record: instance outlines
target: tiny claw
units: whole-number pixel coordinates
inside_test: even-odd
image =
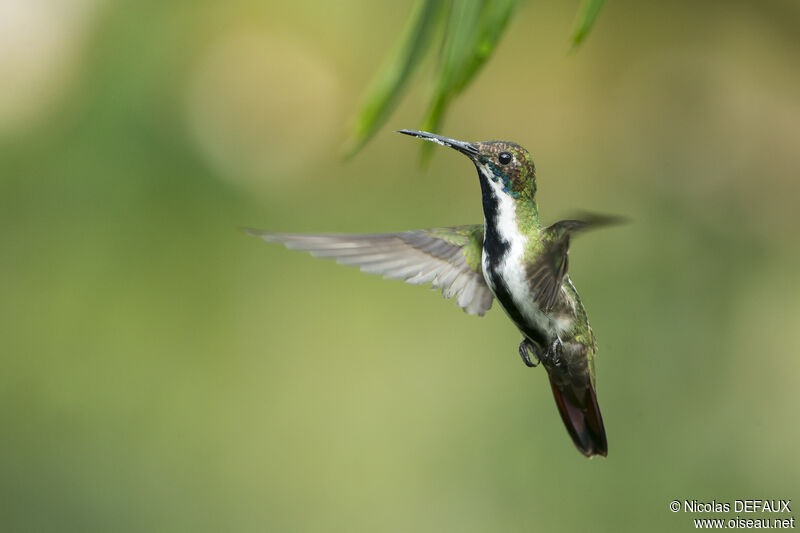
[[[557,366],[561,366],[562,342],[560,337],[556,337],[556,338],[551,345],[545,357],[552,365]]]
[[[519,348],[519,353],[523,361],[528,367],[532,368],[538,366],[540,362],[539,358],[535,352],[535,348],[530,344],[530,342],[526,339],[520,343]],[[533,359],[530,357],[533,356]]]

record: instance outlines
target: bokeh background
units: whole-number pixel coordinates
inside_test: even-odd
[[[410,13],[412,1],[362,2],[0,0],[0,528],[4,531],[679,531],[692,529],[689,515],[667,511],[671,499],[800,498],[797,448],[800,364],[800,209],[800,4],[792,0],[709,2],[608,2],[584,46],[570,54],[568,40],[577,5],[553,1],[522,3],[494,57],[452,109],[442,133],[469,140],[504,138],[530,148],[537,162],[541,216],[551,222],[580,210],[628,215],[634,222],[575,240],[570,267],[599,339],[598,392],[609,437],[610,457],[588,461],[575,450],[558,417],[543,370],[525,368],[516,353],[520,335],[497,308],[482,319],[466,315],[439,295],[266,244],[237,230],[242,225],[282,231],[395,231],[481,221],[478,183],[470,164],[452,151],[438,150],[427,170],[419,167],[419,141],[391,133],[418,124],[428,99],[432,64],[428,64],[387,126],[357,157],[343,164],[339,153],[365,88]]]

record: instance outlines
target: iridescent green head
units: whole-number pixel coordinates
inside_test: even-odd
[[[504,141],[487,141],[470,143],[449,138],[426,132],[411,130],[398,130],[401,133],[417,137],[450,147],[462,153],[470,158],[476,166],[481,177],[491,182],[495,185],[492,189],[516,199],[523,198],[532,200],[536,194],[535,166],[532,158],[526,149],[515,143]]]

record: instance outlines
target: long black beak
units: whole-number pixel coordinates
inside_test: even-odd
[[[397,131],[400,133],[416,137],[436,143],[441,145],[450,147],[468,156],[474,161],[479,155],[479,151],[476,145],[466,142],[453,139],[430,133],[421,131],[401,129]]]

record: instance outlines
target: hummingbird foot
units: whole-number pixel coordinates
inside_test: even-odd
[[[560,366],[562,361],[561,357],[563,344],[560,338],[558,335],[551,345],[546,353],[543,358],[547,363],[553,366]]]
[[[535,367],[539,365],[540,359],[537,353],[537,348],[527,339],[523,339],[519,346],[519,353],[524,363],[529,367]]]

